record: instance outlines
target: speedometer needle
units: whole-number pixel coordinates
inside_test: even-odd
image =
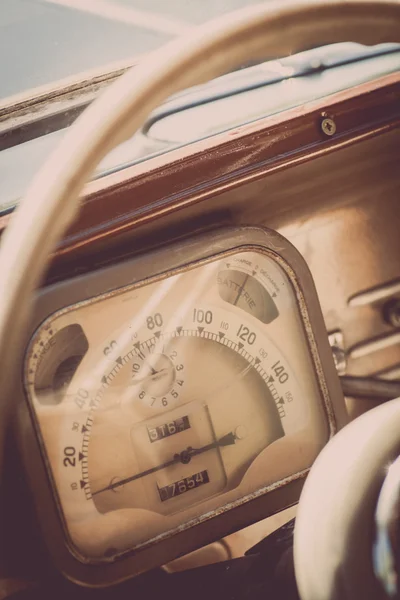
[[[179,463],[188,464],[193,457],[216,448],[235,444],[237,439],[238,439],[234,432],[230,432],[219,439],[204,446],[198,449],[190,447],[179,453],[176,453],[172,459],[166,462],[126,478],[118,481],[98,490],[92,492],[92,496],[96,495],[105,491],[110,491],[136,480]]]

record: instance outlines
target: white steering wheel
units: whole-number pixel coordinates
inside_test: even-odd
[[[170,95],[190,86],[196,85],[232,70],[246,63],[285,56],[305,49],[336,42],[352,41],[370,45],[386,42],[400,42],[400,4],[398,0],[332,0],[286,1],[277,0],[243,10],[206,24],[150,54],[136,67],[124,75],[85,111],[68,132],[59,146],[36,176],[16,211],[2,239],[0,255],[0,422],[0,468],[2,463],[4,433],[12,405],[11,388],[13,377],[21,376],[12,369],[18,355],[23,349],[24,336],[34,292],[39,284],[50,255],[78,212],[81,190],[103,157],[116,146],[133,135],[157,106]]]

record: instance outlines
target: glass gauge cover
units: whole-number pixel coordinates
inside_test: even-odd
[[[281,236],[246,228],[220,235],[225,242],[210,254],[211,237],[198,240],[194,259],[183,262],[185,245],[174,259],[176,267],[166,264],[163,272],[77,302],[48,316],[34,333],[26,357],[26,391],[57,510],[70,550],[81,563],[106,564],[180,534],[195,524],[208,523],[222,512],[242,506],[294,477],[303,476],[336,428],[335,403],[326,380],[326,369],[332,374],[332,364],[324,369],[316,344],[316,330],[301,287],[301,278],[276,249],[276,239],[282,244]],[[297,253],[290,247],[298,267],[301,262]],[[146,261],[149,268],[162,259]],[[274,251],[267,244],[272,234]],[[163,251],[164,263],[170,252]],[[259,243],[252,242],[255,231]]]

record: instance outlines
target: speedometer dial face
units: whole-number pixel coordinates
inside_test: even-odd
[[[66,308],[47,319],[33,337],[26,364],[28,394],[43,452],[70,544],[82,560],[107,561],[132,549],[138,549],[211,517],[219,509],[235,506],[268,491],[269,487],[305,471],[329,436],[328,421],[299,303],[289,275],[270,252],[250,248],[224,253],[182,269]]]

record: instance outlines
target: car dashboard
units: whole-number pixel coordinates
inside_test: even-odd
[[[30,597],[59,590],[68,595],[150,593],[154,596],[183,585],[200,586],[197,573],[184,570],[202,565],[199,547],[208,552],[206,569],[216,569],[221,556],[233,560],[275,528],[273,515],[283,510],[291,517],[309,468],[327,441],[349,421],[381,403],[400,389],[399,165],[400,81],[397,67],[390,73],[297,105],[204,135],[196,129],[198,113],[183,115],[194,131],[172,121],[183,116],[166,106],[146,129],[157,143],[147,157],[106,171],[85,186],[80,214],[54,252],[34,303],[15,387],[16,408],[6,456],[3,528],[7,548],[4,552],[4,597],[12,597],[15,590]],[[171,573],[182,578],[171,588],[164,578]],[[100,591],[75,587],[75,582],[90,587],[118,586]],[[0,224],[5,229],[12,214],[5,209]],[[14,508],[14,489],[20,490],[21,507]],[[74,583],[60,583],[56,572],[61,571]],[[184,131],[185,140],[170,134]]]

